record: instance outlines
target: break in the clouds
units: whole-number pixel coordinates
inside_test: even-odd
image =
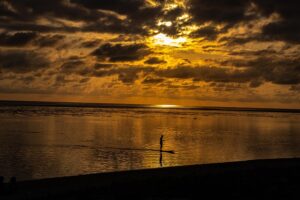
[[[268,105],[272,104],[288,107],[299,106],[300,94],[300,2],[295,0],[278,1],[274,0],[222,0],[218,1],[208,0],[46,0],[0,0],[0,68],[1,98],[12,99],[29,99],[35,95],[44,96],[50,100],[61,100],[85,96],[85,101],[103,101],[141,103],[145,101],[149,103],[185,103],[202,104],[201,101],[227,105],[231,102],[244,104],[253,103]]]

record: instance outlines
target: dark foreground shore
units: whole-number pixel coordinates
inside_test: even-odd
[[[18,182],[14,184],[5,183],[0,190],[0,199],[96,199],[182,199],[221,198],[249,199],[260,198],[264,198],[268,199],[281,197],[283,199],[300,199],[300,159],[275,159],[273,160],[261,160],[214,164],[197,165],[143,170],[96,174],[28,181]]]

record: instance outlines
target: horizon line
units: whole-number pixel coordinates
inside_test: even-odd
[[[300,109],[284,108],[273,108],[269,107],[265,108],[251,107],[240,107],[218,106],[191,106],[164,104],[134,104],[126,103],[122,104],[118,103],[103,103],[81,102],[70,102],[48,101],[29,101],[23,100],[25,101],[15,100],[0,100],[0,107],[7,106],[32,106],[55,107],[70,107],[103,108],[141,108],[164,109],[172,109],[195,110],[219,111],[236,111],[259,112],[273,112],[296,113],[300,113]]]

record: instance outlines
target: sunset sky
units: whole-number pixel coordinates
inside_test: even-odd
[[[295,0],[153,0],[0,0],[0,100],[65,101],[111,103],[174,104],[208,106],[243,106],[266,107],[300,108],[300,2]]]

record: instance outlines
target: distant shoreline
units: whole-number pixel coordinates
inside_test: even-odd
[[[237,112],[241,111],[248,112],[266,112],[289,113],[300,113],[300,109],[296,109],[274,108],[265,108],[231,107],[222,107],[202,106],[196,107],[198,106],[179,106],[169,107],[163,108],[165,107],[159,107],[159,105],[143,104],[121,104],[99,103],[91,103],[69,102],[58,102],[36,101],[14,101],[0,100],[0,107],[9,106],[29,106],[52,107],[71,107],[94,108],[116,108],[123,109],[131,108],[136,109],[143,108],[148,109],[146,108],[153,109],[168,109],[185,110],[220,111],[230,111]]]

